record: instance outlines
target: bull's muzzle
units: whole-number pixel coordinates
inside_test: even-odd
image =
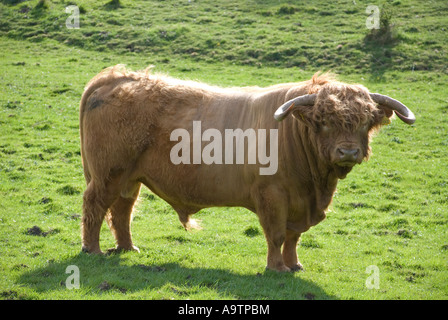
[[[354,166],[357,162],[358,164],[360,151],[359,149],[350,149],[338,148],[337,150],[338,160],[337,164],[341,166]]]

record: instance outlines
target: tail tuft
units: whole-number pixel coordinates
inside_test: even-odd
[[[186,231],[198,230],[202,230],[202,228],[200,225],[200,220],[192,219],[187,220],[189,221],[183,222],[182,223]]]

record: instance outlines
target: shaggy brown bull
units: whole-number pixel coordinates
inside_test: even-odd
[[[324,219],[339,179],[345,178],[355,164],[359,164],[370,155],[369,141],[373,132],[388,121],[394,111],[400,119],[411,125],[415,119],[411,111],[401,103],[386,96],[370,93],[365,87],[338,82],[325,75],[315,75],[308,81],[264,87],[222,89],[194,82],[182,81],[146,72],[129,72],[121,65],[104,70],[89,82],[83,95],[80,107],[80,125],[82,158],[87,186],[83,199],[82,236],[83,251],[101,253],[99,242],[100,227],[105,217],[117,241],[117,250],[138,250],[133,244],[130,231],[131,213],[142,184],[169,203],[179,215],[179,219],[186,229],[196,226],[190,216],[203,208],[217,206],[242,206],[256,213],[263,228],[268,244],[267,267],[279,271],[299,270],[303,267],[298,261],[296,247],[301,234]],[[264,130],[266,146],[258,142],[258,151],[278,152],[278,166],[268,174],[260,174],[263,164],[247,161],[254,149],[248,148],[243,161],[227,164],[219,158],[213,163],[203,163],[193,154],[184,154],[186,161],[173,163],[172,153],[179,140],[171,138],[176,128],[200,137],[203,141],[188,141],[187,146],[212,140],[201,137],[201,132],[224,133],[229,129]],[[248,146],[249,134],[242,137],[244,147]],[[180,153],[188,151],[182,149],[176,150]],[[221,154],[222,160],[229,155]]]

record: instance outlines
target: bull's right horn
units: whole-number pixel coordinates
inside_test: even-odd
[[[274,117],[277,121],[281,121],[287,117],[291,111],[293,111],[296,107],[303,106],[310,106],[314,105],[317,94],[308,94],[306,95],[300,96],[290,100],[286,102],[275,111]]]

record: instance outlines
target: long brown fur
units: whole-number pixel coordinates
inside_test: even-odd
[[[263,228],[268,245],[267,267],[281,271],[302,269],[297,257],[296,246],[301,234],[324,219],[326,210],[331,201],[338,179],[344,178],[352,168],[337,165],[339,148],[356,148],[360,150],[356,163],[368,158],[370,134],[378,129],[384,116],[392,114],[371,100],[365,87],[339,82],[329,74],[316,74],[308,81],[275,85],[270,87],[222,88],[191,81],[185,81],[151,73],[150,69],[140,72],[128,71],[122,64],[102,71],[87,84],[80,105],[80,127],[82,160],[87,187],[84,193],[82,227],[83,250],[100,254],[99,231],[105,216],[117,241],[117,250],[137,250],[132,241],[130,229],[133,209],[142,184],[149,188],[172,206],[186,229],[197,226],[189,216],[203,208],[215,206],[242,206],[256,213]],[[214,128],[222,132],[226,129],[278,129],[278,171],[273,175],[259,175],[260,164],[226,165],[184,164],[174,165],[170,160],[170,150],[176,142],[170,141],[171,131],[182,127],[191,133],[193,121],[201,121],[203,130]],[[273,117],[275,110],[287,100],[309,93],[318,93],[315,106],[302,108],[279,124]]]

